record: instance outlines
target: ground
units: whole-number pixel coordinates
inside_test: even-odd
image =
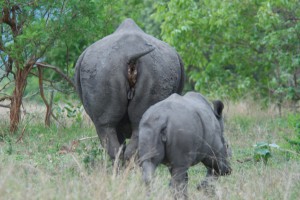
[[[146,199],[146,190],[142,182],[140,168],[133,161],[127,169],[117,170],[118,165],[111,162],[101,148],[94,128],[88,117],[84,115],[82,123],[61,115],[59,124],[55,120],[50,128],[43,127],[43,107],[36,104],[25,104],[26,112],[22,119],[19,130],[15,135],[9,135],[8,130],[8,110],[0,109],[0,189],[1,198],[6,199],[114,199]],[[220,178],[214,185],[214,194],[207,194],[196,189],[197,184],[201,181],[205,174],[205,168],[200,164],[189,169],[189,186],[188,190],[190,199],[278,199],[297,199],[300,195],[300,161],[299,154],[289,146],[284,137],[293,137],[296,130],[290,122],[294,114],[287,110],[280,117],[273,108],[267,109],[262,109],[253,102],[247,101],[242,103],[225,103],[224,115],[225,119],[225,134],[232,148],[233,155],[231,161],[233,172],[230,176]],[[170,175],[166,167],[160,166],[156,173],[150,199],[173,199],[169,186]],[[267,163],[253,161],[254,145],[259,142],[265,142],[269,144],[275,143],[281,148],[271,148],[271,156]]]

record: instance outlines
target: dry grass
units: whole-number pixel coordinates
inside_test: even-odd
[[[107,200],[146,199],[146,190],[143,184],[139,167],[131,163],[130,167],[117,172],[112,163],[108,160],[106,155],[100,152],[95,160],[94,167],[91,162],[87,163],[83,160],[95,150],[95,144],[100,144],[97,138],[89,139],[80,141],[78,146],[72,146],[73,142],[81,138],[95,136],[95,131],[90,122],[85,122],[82,128],[71,126],[65,129],[56,125],[48,129],[40,125],[43,114],[37,114],[32,107],[31,114],[25,115],[23,122],[35,114],[34,123],[27,126],[22,142],[15,144],[19,133],[15,136],[2,136],[0,143],[0,199],[99,199]],[[274,109],[262,110],[252,102],[225,105],[226,129],[226,135],[232,147],[233,152],[232,163],[233,173],[229,176],[220,178],[215,184],[215,196],[208,195],[196,189],[196,185],[204,178],[205,168],[200,164],[189,169],[189,184],[188,188],[190,199],[220,199],[224,200],[255,199],[261,200],[270,199],[298,199],[300,195],[300,162],[299,155],[290,155],[278,150],[272,151],[273,156],[266,166],[260,162],[256,163],[252,161],[241,163],[236,161],[251,157],[253,153],[253,146],[256,142],[263,141],[279,144],[285,144],[281,134],[292,134],[288,127],[281,127],[285,118],[279,118]],[[156,172],[156,176],[153,182],[152,194],[148,199],[173,199],[169,184],[170,175],[166,167],[162,166]],[[0,123],[2,130],[6,129],[7,124]],[[65,152],[61,150],[66,148],[70,150]],[[1,136],[6,132],[0,130]],[[41,111],[40,107],[35,109]]]
[[[24,162],[20,164],[13,161],[0,166],[0,187],[1,199],[79,199],[112,199],[110,200],[121,199],[127,200],[136,199],[146,199],[146,191],[141,180],[140,170],[137,168],[126,168],[125,170],[119,171],[117,175],[113,173],[111,168],[107,167],[106,165],[100,164],[90,172],[88,173],[84,167],[80,162],[80,158],[70,154],[66,156],[72,157],[72,158],[66,167],[72,168],[74,172],[70,173],[63,170],[61,171],[51,172],[33,164]],[[154,190],[155,199],[171,199],[167,187],[158,180],[156,178]]]
[[[254,165],[249,169],[245,168],[237,167],[235,172],[226,180],[222,180],[218,186],[218,193],[219,199],[245,199],[249,200],[254,199],[262,200],[269,199],[297,199],[299,193],[298,189],[300,185],[300,174],[298,169],[300,169],[300,164],[295,162],[290,162],[279,167],[274,166],[270,167],[262,165]]]

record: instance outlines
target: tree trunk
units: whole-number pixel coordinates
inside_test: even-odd
[[[48,102],[45,96],[43,86],[43,79],[42,70],[41,66],[36,67],[38,68],[39,85],[40,90],[40,94],[43,100],[45,105],[46,105],[46,110],[45,121],[45,125],[48,127],[50,127],[51,122],[50,121],[52,109],[53,94],[53,90],[51,93],[50,101],[50,105]]]
[[[49,106],[49,110],[47,110],[45,122],[46,122],[46,125],[47,123],[49,127],[51,123],[51,117],[53,102],[54,93],[53,89],[50,93],[50,99]]]
[[[50,99],[50,103],[48,104],[45,100],[44,102],[46,106],[45,122],[45,125],[48,127],[50,127],[51,121],[52,103],[53,99],[53,90],[51,93]]]
[[[26,87],[26,80],[28,73],[28,68],[26,71],[26,68],[22,69],[18,68],[17,71],[15,78],[15,87],[12,98],[11,98],[10,117],[10,132],[13,133],[17,131],[19,122],[20,122],[21,114],[20,110],[22,103],[22,99],[24,91]]]

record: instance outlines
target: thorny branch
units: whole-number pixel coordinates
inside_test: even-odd
[[[7,7],[4,7],[2,10],[2,17],[1,22],[5,23],[10,26],[13,33],[14,38],[15,37],[19,34],[20,28],[21,27],[17,24],[17,20],[16,13],[22,9],[17,5],[13,5],[11,8]]]
[[[4,105],[0,104],[0,107],[9,108],[11,107],[8,105]]]
[[[52,69],[62,76],[71,86],[73,86],[74,89],[75,87],[75,86],[72,80],[66,75],[58,68],[54,66],[48,64],[40,63],[36,63],[36,65],[42,67]]]
[[[45,105],[46,105],[46,110],[45,125],[49,127],[50,125],[50,121],[51,111],[52,113],[51,108],[52,110],[51,105],[52,107],[53,92],[51,96],[52,97],[51,99],[51,103],[49,104],[44,94],[43,83],[42,69],[39,65],[38,68],[39,84],[40,94],[43,100]]]
[[[3,90],[13,82],[11,81],[7,83],[0,89],[1,92]],[[1,81],[3,79],[0,79],[0,83]]]
[[[0,50],[4,52],[5,50],[5,49],[1,40],[0,41]]]
[[[47,108],[49,105],[46,98],[45,97],[44,92],[42,80],[43,81],[41,66],[40,68],[38,65],[38,72],[39,82],[40,94]]]
[[[38,94],[40,92],[38,91],[35,92],[31,94],[27,94],[27,95],[22,98],[24,99],[28,99]]]
[[[51,117],[52,115],[53,119],[56,119],[54,120],[64,128],[66,128],[66,126],[62,123],[60,121],[53,113],[52,111],[51,113]]]
[[[20,143],[18,142],[22,141],[26,128],[28,124],[29,123],[25,124],[25,125],[22,130],[21,134],[17,140],[16,143]]]
[[[6,100],[11,100],[12,98],[12,96],[5,96],[0,98],[0,102]]]
[[[9,55],[8,58],[7,62],[6,62],[4,57],[1,55],[0,54],[1,60],[2,62],[5,67],[5,70],[3,70],[7,73],[3,75],[0,79],[1,82],[3,78],[8,76],[8,74],[12,73],[14,76],[14,73],[12,72],[13,60]]]
[[[51,87],[55,90],[62,93],[69,93],[73,91],[68,89],[65,90],[57,88],[59,87],[54,85],[58,82],[43,78],[43,82],[44,81],[50,84]],[[32,72],[29,73],[34,76],[39,77],[38,75]]]
[[[2,82],[2,80],[6,77],[8,76],[4,75],[0,78],[0,82]],[[1,90],[0,89],[0,91],[1,91]]]

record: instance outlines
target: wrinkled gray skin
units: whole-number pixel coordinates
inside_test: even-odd
[[[139,156],[142,168],[143,178],[148,186],[158,164],[162,163],[168,166],[172,177],[171,184],[175,191],[175,199],[187,198],[187,190],[186,188],[188,179],[187,170],[191,166],[201,162],[207,167],[207,178],[198,186],[205,185],[209,178],[231,173],[231,167],[228,161],[227,144],[224,139],[223,132],[223,126],[222,111],[224,106],[221,101],[214,101],[214,109],[200,93],[190,92],[183,96],[175,94],[160,102],[150,107],[144,114],[141,120],[139,128],[139,145],[138,143]]]
[[[182,91],[184,80],[183,64],[177,52],[167,44],[143,32],[135,23],[132,19],[126,19],[117,29],[113,34],[107,36],[88,47],[81,55],[77,61],[75,75],[75,82],[76,88],[85,109],[92,120],[95,126],[102,145],[106,150],[111,158],[115,159],[117,153],[121,145],[125,143],[125,138],[131,138],[130,142],[126,147],[124,155],[125,159],[129,159],[137,150],[137,143],[138,126],[143,113],[152,105],[168,97],[173,93],[179,93]]]

